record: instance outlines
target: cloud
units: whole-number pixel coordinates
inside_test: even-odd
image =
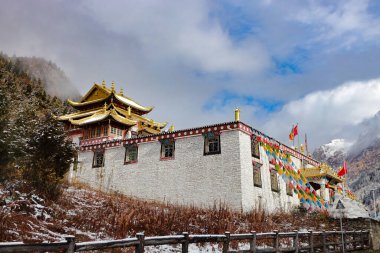
[[[143,54],[151,60],[156,61],[168,60],[177,62],[197,71],[212,72],[227,72],[238,73],[259,72],[269,65],[269,58],[263,45],[252,38],[248,40],[237,42],[230,38],[228,32],[223,29],[217,19],[210,17],[210,7],[205,1],[189,1],[173,2],[169,5],[164,1],[113,1],[106,4],[102,1],[85,1],[86,9],[90,9],[93,16],[103,27],[122,36],[132,37],[138,43]]]
[[[356,137],[358,133],[353,133],[349,130],[367,119],[374,116],[380,109],[380,79],[375,79],[371,80],[345,83],[333,89],[329,90],[313,92],[300,99],[292,101],[284,105],[280,111],[271,115],[269,121],[263,125],[264,129],[269,133],[285,141],[291,128],[292,124],[299,123],[299,129],[301,132],[301,139],[303,139],[303,133],[309,133],[308,139],[312,141],[313,147],[326,143],[332,139],[342,137],[352,139]]]
[[[350,124],[340,117],[333,117],[327,107],[339,108],[337,104],[322,99],[330,92],[337,92],[341,84],[353,80],[371,80],[379,77],[378,64],[380,49],[378,32],[379,8],[371,1],[324,1],[320,2],[299,0],[275,1],[167,1],[78,1],[18,1],[4,0],[0,12],[0,50],[10,55],[27,56],[40,56],[53,61],[62,68],[81,92],[85,93],[94,82],[115,80],[117,89],[124,88],[124,93],[144,105],[153,105],[156,109],[148,115],[156,120],[173,122],[179,129],[232,120],[235,107],[242,108],[242,120],[272,135],[286,139],[291,124],[299,121],[301,129],[307,129],[311,139],[315,136],[315,142],[320,142],[335,134],[338,139]],[[297,101],[308,104],[309,115],[292,108],[300,105]],[[357,108],[352,108],[349,115],[356,121],[362,120],[357,114],[364,114]],[[372,105],[364,101],[360,110],[372,110]],[[321,121],[330,128],[316,127]],[[318,110],[319,102],[326,112]],[[312,98],[320,94],[316,101],[312,104]]]
[[[310,1],[306,8],[300,10],[294,19],[314,28],[320,34],[315,38],[319,41],[324,41],[324,42],[338,39],[341,43],[335,46],[342,47],[350,47],[354,44],[360,41],[364,42],[375,41],[380,37],[380,19],[369,12],[370,1],[368,0],[359,1],[351,0],[342,0],[327,4],[317,1]]]

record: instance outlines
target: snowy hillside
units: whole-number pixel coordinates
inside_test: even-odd
[[[326,162],[335,169],[339,169],[345,159],[348,165],[348,174],[346,175],[350,187],[369,209],[373,209],[373,196],[371,191],[374,190],[378,206],[380,203],[380,110],[377,114],[361,123],[355,127],[356,136],[355,141],[350,142],[343,139],[339,139],[333,140],[329,143],[321,146],[314,151],[313,156],[320,161]]]
[[[336,169],[340,167],[343,163],[344,159],[346,159],[348,152],[354,143],[347,141],[343,139],[335,139],[328,143],[323,145],[316,149],[313,153],[313,157],[320,161],[326,162],[331,166]]]

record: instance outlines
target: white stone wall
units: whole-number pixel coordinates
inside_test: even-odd
[[[250,135],[237,129],[221,132],[221,154],[204,156],[204,139],[202,135],[179,138],[175,139],[175,158],[171,160],[160,160],[161,143],[157,141],[138,144],[138,163],[124,165],[125,147],[107,148],[105,152],[105,168],[92,168],[93,151],[83,151],[79,153],[80,166],[78,170],[73,173],[74,177],[96,188],[121,192],[128,195],[140,198],[161,201],[168,201],[175,204],[209,207],[222,202],[237,210],[249,211],[260,207],[270,212],[277,211],[288,211],[295,206],[299,206],[299,201],[296,195],[292,197],[287,195],[285,182],[279,177],[280,192],[273,192],[271,188],[269,162],[264,150],[260,147],[260,153],[262,165],[261,169],[262,187],[255,187],[253,183],[253,169],[251,153]],[[299,159],[293,158],[296,165],[300,165]]]
[[[136,197],[170,202],[180,204],[193,204],[200,206],[209,207],[222,202],[238,210],[242,209],[239,140],[240,130],[221,132],[221,154],[204,156],[204,139],[202,135],[180,138],[175,140],[175,159],[160,161],[160,155],[161,145],[159,141],[138,144],[138,163],[124,165],[125,148],[121,147],[105,149],[105,168],[92,168],[93,151],[80,152],[81,168],[75,174],[78,180],[85,182],[94,187],[98,187],[104,190],[115,190]]]
[[[300,203],[297,195],[289,196],[286,193],[286,182],[278,175],[278,179],[280,191],[278,193],[271,190],[270,170],[268,158],[263,148],[260,146],[260,160],[263,165],[260,167],[261,174],[262,186],[260,187],[254,186],[253,179],[253,169],[251,151],[251,139],[249,135],[241,132],[240,135],[240,154],[242,166],[242,197],[243,209],[247,211],[253,209],[257,209],[262,208],[269,212],[282,211],[289,211]],[[295,158],[291,158],[294,160],[299,160]],[[295,162],[299,164],[299,161]]]

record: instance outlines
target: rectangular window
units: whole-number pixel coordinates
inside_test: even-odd
[[[272,171],[270,174],[271,184],[271,190],[275,192],[279,192],[279,188],[278,179],[277,173],[276,171]]]
[[[175,150],[175,143],[174,139],[163,139],[165,140],[161,140],[161,158],[163,159],[167,159],[174,158]]]
[[[257,140],[255,135],[252,135],[251,144],[251,151],[252,157],[254,157],[258,159],[260,159],[260,144],[258,140]]]
[[[286,183],[286,194],[289,196],[293,196],[293,190],[288,183],[287,185]]]
[[[125,158],[125,164],[134,163],[138,162],[137,161],[138,155],[138,146],[135,144],[131,145],[127,145],[126,147]]]
[[[101,135],[101,127],[96,127],[96,137],[100,137]]]
[[[204,134],[204,155],[208,155],[219,154],[221,153],[220,136],[219,133],[209,132],[206,134]]]
[[[95,128],[92,128],[91,131],[91,138],[94,138],[95,136]]]
[[[259,168],[255,168],[254,166],[253,171],[253,176],[254,186],[258,187],[262,187],[261,173],[261,169]]]
[[[91,167],[95,168],[100,167],[104,167],[104,162],[105,158],[104,154],[104,150],[98,150],[94,152],[93,162],[93,166]]]
[[[103,129],[103,136],[108,136],[108,126],[104,126]]]

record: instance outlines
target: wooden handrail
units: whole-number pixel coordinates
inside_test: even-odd
[[[272,253],[289,251],[294,252],[301,252],[301,250],[308,250],[311,252],[320,252],[320,250],[332,252],[340,252],[343,244],[346,245],[346,250],[368,250],[370,246],[370,238],[369,231],[359,230],[361,231],[343,231],[345,240],[344,244],[339,239],[342,233],[341,231],[316,231],[300,232],[296,230],[292,232],[278,232],[278,231],[263,233],[257,233],[253,230],[251,233],[239,234],[231,234],[227,232],[223,234],[191,235],[185,232],[180,235],[157,236],[153,237],[146,237],[141,233],[136,234],[136,237],[117,240],[110,240],[83,242],[76,243],[74,235],[65,237],[66,241],[60,242],[33,244],[25,244],[21,242],[6,242],[0,243],[0,252],[26,252],[35,251],[43,252],[48,251],[53,252],[57,251],[69,253],[94,250],[100,250],[118,248],[134,247],[136,253],[143,253],[146,246],[170,245],[178,244],[182,244],[182,253],[187,253],[189,244],[194,243],[223,243],[223,252],[229,252],[230,241],[244,241],[249,243],[249,250],[239,251],[240,252],[274,252]],[[266,248],[258,247],[258,240],[269,240]],[[289,238],[291,243],[285,247],[280,241],[280,239]],[[273,245],[269,246],[270,242],[271,240]],[[301,240],[306,243],[300,244]],[[330,250],[333,246],[334,251]]]

